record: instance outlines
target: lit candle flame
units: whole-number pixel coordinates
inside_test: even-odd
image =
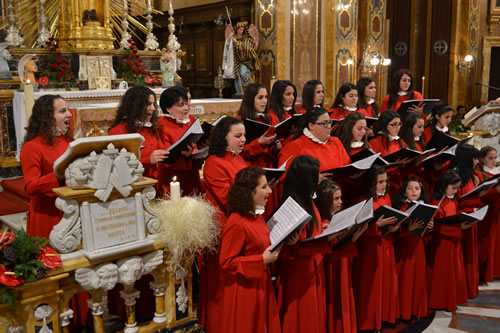
[[[30,84],[30,80],[28,78],[26,82],[28,84]]]
[[[174,176],[172,181],[175,182],[177,181],[177,177],[175,176]]]

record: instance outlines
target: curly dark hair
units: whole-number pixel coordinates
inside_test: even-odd
[[[59,95],[43,95],[37,99],[33,107],[31,116],[29,120],[24,139],[23,144],[38,136],[43,134],[48,145],[52,146],[53,144],[54,129],[56,125],[54,115],[54,104],[55,100],[60,99],[64,100],[64,98]],[[73,135],[70,128],[64,136],[71,139]]]
[[[236,176],[233,185],[231,186],[227,197],[228,215],[235,212],[243,216],[253,216],[255,209],[255,204],[253,199],[253,195],[259,183],[259,179],[263,176],[265,176],[265,172],[262,168],[250,166],[252,167],[247,167],[239,171]]]
[[[386,111],[382,113],[375,125],[375,130],[376,136],[382,136],[384,142],[383,142],[386,149],[388,149],[389,145],[389,141],[388,136],[389,134],[387,128],[388,124],[395,118],[397,118],[401,119],[400,115],[396,111],[390,110],[386,110]],[[403,148],[401,137],[398,141],[400,148]]]
[[[352,130],[356,123],[360,120],[366,120],[365,116],[359,112],[354,112],[345,117],[344,119],[335,130],[334,135],[338,137],[344,146],[346,151],[350,156],[351,152],[352,134]],[[369,148],[367,137],[366,133],[363,139],[364,144],[363,149]]]
[[[294,108],[297,97],[297,90],[295,86],[291,81],[287,80],[277,80],[273,85],[270,100],[270,107],[278,117],[281,122],[285,119],[285,113],[282,102],[283,96],[287,87],[290,86],[293,88],[294,92],[293,91],[294,100],[292,104],[292,109],[290,110],[290,114],[295,114]]]
[[[405,181],[399,189],[397,193],[395,195],[392,201],[392,204],[393,208],[400,209],[407,199],[406,194],[406,189],[410,181],[411,182],[417,182],[419,185],[421,189],[421,194],[419,200],[421,200],[425,203],[429,203],[428,202],[427,192],[425,186],[420,179],[419,179],[415,177],[411,177],[406,180]]]
[[[387,174],[388,178],[387,183],[386,194],[389,190],[389,175],[386,170],[384,166],[374,165],[368,171],[363,174],[362,183],[361,190],[360,188],[361,195],[367,198],[376,197],[376,191],[377,179],[379,175],[383,174]]]
[[[267,89],[262,83],[250,83],[245,87],[243,96],[242,100],[238,114],[242,119],[248,118],[249,119],[256,120],[256,113],[254,103],[255,98],[258,94],[261,89]],[[270,124],[270,118],[268,112],[268,104],[267,104],[264,112],[265,118],[264,116],[265,123]]]
[[[322,219],[330,221],[333,215],[332,210],[333,199],[335,191],[341,190],[340,186],[334,181],[329,179],[324,179],[318,186],[316,190],[317,197],[313,200],[319,212]]]
[[[127,123],[126,128],[129,133],[136,133],[139,127],[138,122],[142,122],[145,118],[146,114],[146,110],[149,104],[149,97],[154,95],[155,104],[156,106],[156,95],[151,89],[143,86],[134,86],[126,91],[121,101],[111,128],[114,127],[123,122]],[[157,135],[157,131],[158,115],[155,111],[151,119],[152,126],[151,128],[154,134]]]
[[[368,106],[365,94],[365,89],[370,83],[375,82],[373,78],[369,77],[361,77],[357,82],[356,87],[357,85],[358,91],[358,105],[359,109],[364,109],[366,110]],[[372,105],[372,112],[375,117],[379,117],[379,110],[378,105],[375,101]]]
[[[357,86],[351,83],[344,83],[339,89],[333,103],[332,104],[330,108],[330,109],[339,107],[342,108],[344,107],[343,103],[343,99],[347,93],[351,91],[352,90],[358,90]],[[344,116],[345,118],[345,113]]]
[[[306,111],[311,111],[314,107],[314,103],[315,91],[317,86],[320,85],[324,88],[324,87],[323,83],[319,80],[309,80],[304,84],[302,92],[302,107],[306,109]],[[323,106],[323,102],[320,104],[322,108]]]
[[[389,94],[389,98],[387,106],[388,109],[391,109],[394,104],[395,106],[398,99],[398,93],[400,90],[400,83],[401,79],[404,74],[408,75],[410,77],[411,81],[410,87],[408,89],[408,100],[414,100],[414,82],[412,73],[407,69],[400,69],[395,72],[392,78],[391,89]],[[386,110],[382,110],[383,113]]]
[[[222,157],[226,151],[227,145],[226,135],[230,132],[232,126],[238,124],[244,124],[240,119],[232,117],[225,117],[219,121],[217,125],[211,130],[210,136],[209,155],[214,155],[220,157]]]
[[[315,123],[318,119],[319,117],[325,113],[327,113],[327,110],[323,108],[317,107],[313,107],[310,111],[306,112],[303,116],[301,116],[297,124],[297,128],[295,133],[293,139],[296,139],[304,134],[303,133],[304,128],[307,128],[310,123]]]
[[[415,137],[413,133],[413,129],[418,119],[424,120],[424,117],[418,113],[410,112],[406,117],[402,127],[400,131],[400,136],[410,149],[418,150],[415,140]],[[419,142],[421,146],[425,151],[425,141],[422,135]]]
[[[307,237],[310,237],[315,229],[319,227],[319,220],[318,222],[314,210],[314,206],[312,197],[318,185],[319,173],[320,164],[318,160],[308,155],[301,155],[293,160],[287,173],[285,179],[281,202],[282,203],[290,196],[305,210],[312,216],[311,224],[307,229]]]

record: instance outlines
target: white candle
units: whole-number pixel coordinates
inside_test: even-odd
[[[24,94],[25,110],[27,123],[28,123],[31,116],[34,103],[34,91],[32,83],[31,85],[29,80],[28,79],[25,85],[24,83]]]
[[[176,177],[174,177],[172,181],[171,183],[170,181],[170,196],[171,200],[175,200],[180,199],[181,196],[180,183],[178,182]]]
[[[424,99],[425,84],[425,76],[422,76],[422,96]]]

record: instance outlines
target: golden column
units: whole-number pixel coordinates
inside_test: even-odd
[[[113,43],[114,39],[110,22],[109,0],[60,0],[61,14],[59,24],[59,43],[62,49],[114,49]]]

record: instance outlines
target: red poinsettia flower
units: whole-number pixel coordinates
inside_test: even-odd
[[[131,60],[129,60],[126,62],[128,66],[132,66],[132,64],[133,64]]]
[[[58,78],[62,78],[63,74],[62,72],[57,72],[57,74],[56,74]]]
[[[21,283],[21,281],[14,275],[4,273],[8,272],[5,267],[5,266],[0,264],[0,284],[2,284],[8,286],[15,286]]]
[[[134,72],[138,71],[137,70],[137,66],[136,68],[135,66],[130,69]]]
[[[145,82],[149,84],[153,83],[153,79],[152,78],[148,76],[148,77],[145,78]]]
[[[41,84],[44,88],[49,82],[49,81],[47,77],[45,76],[43,76],[39,78],[39,84]]]
[[[55,61],[57,64],[61,64],[62,62],[63,61],[59,58],[55,59]]]
[[[54,63],[50,66],[54,69],[57,69],[58,65],[55,63]]]
[[[40,262],[41,262],[48,268],[54,268],[60,266],[62,263],[60,256],[51,246],[47,244],[47,245],[42,248],[41,253],[36,259]]]
[[[62,53],[59,51],[58,51],[55,53],[59,56],[62,56]]]
[[[14,233],[12,232],[2,232],[0,235],[1,242],[0,243],[0,249],[9,244],[14,240]]]
[[[140,62],[138,60],[134,60],[136,61],[134,62],[136,66],[140,66]]]
[[[67,64],[65,63],[63,63],[62,66],[65,70],[67,68]]]

